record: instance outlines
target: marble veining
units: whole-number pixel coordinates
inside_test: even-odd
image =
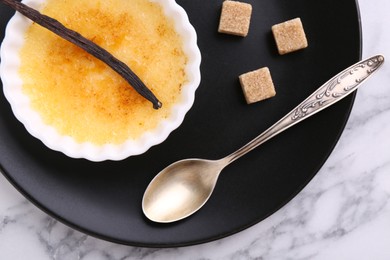
[[[154,249],[125,246],[108,242],[91,237],[66,226],[50,217],[26,200],[0,174],[0,259],[82,260],[179,259],[194,259],[199,260],[218,259],[299,260],[347,259],[360,260],[367,259],[386,260],[390,258],[390,78],[388,61],[383,68],[359,90],[351,116],[336,148],[320,171],[301,193],[276,213],[254,226],[229,237],[205,244],[180,248]],[[390,9],[390,2],[386,0],[359,0],[363,27],[363,57],[381,54],[390,60],[390,35],[388,13]]]

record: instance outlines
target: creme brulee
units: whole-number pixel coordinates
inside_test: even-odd
[[[170,116],[171,107],[180,100],[181,88],[187,81],[185,70],[187,58],[182,49],[182,40],[175,30],[173,22],[165,16],[160,6],[147,0],[98,0],[94,1],[80,0],[48,0],[41,12],[55,18],[69,28],[75,30],[107,50],[130,67],[154,93],[164,105],[160,110],[153,109],[152,104],[141,96],[107,65],[75,46],[36,24],[31,25],[25,34],[25,41],[20,53],[20,75],[23,81],[23,91],[31,100],[31,107],[41,115],[44,122],[56,128],[60,134],[72,136],[77,142],[91,142],[98,145],[110,143],[118,144],[130,139],[136,139],[147,131],[155,128],[165,118]]]

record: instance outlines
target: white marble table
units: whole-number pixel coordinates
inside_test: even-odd
[[[237,234],[217,241],[190,247],[166,249],[151,249],[123,246],[96,239],[74,230],[56,221],[35,207],[18,193],[0,173],[0,259],[72,259],[92,260],[115,259],[263,259],[327,259],[358,260],[365,259],[386,260],[390,259],[390,65],[388,60],[383,69],[359,90],[353,110],[345,131],[331,156],[317,175],[305,189],[287,205],[270,217],[258,224]],[[390,59],[390,0],[359,0],[363,31],[363,58],[379,53]]]

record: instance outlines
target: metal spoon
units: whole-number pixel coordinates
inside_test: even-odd
[[[201,208],[207,201],[211,195],[221,171],[229,164],[247,153],[281,132],[294,125],[337,102],[351,93],[376,70],[384,63],[384,56],[378,55],[362,61],[361,61],[342,71],[323,85],[304,101],[280,120],[250,142],[235,152],[219,160],[189,159],[179,161],[170,165],[163,170],[151,181],[144,194],[142,204],[143,211],[147,218],[155,222],[166,223],[177,221],[189,216]]]

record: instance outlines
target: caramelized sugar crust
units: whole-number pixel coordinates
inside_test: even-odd
[[[26,32],[24,45],[20,52],[21,62],[20,72],[23,82],[23,91],[31,98],[31,105],[42,117],[45,123],[53,126],[63,135],[69,135],[79,142],[90,142],[101,145],[109,143],[118,144],[130,139],[136,139],[144,133],[157,127],[158,123],[165,118],[169,117],[172,106],[180,100],[181,89],[186,80],[185,67],[187,58],[182,49],[182,40],[175,30],[173,22],[165,16],[160,6],[147,0],[99,0],[95,1],[79,0],[49,0],[41,12],[55,18],[67,26],[106,49],[129,66],[157,96],[164,105],[160,110],[153,109],[151,104],[142,97],[108,66],[74,45],[62,39],[34,23]]]

